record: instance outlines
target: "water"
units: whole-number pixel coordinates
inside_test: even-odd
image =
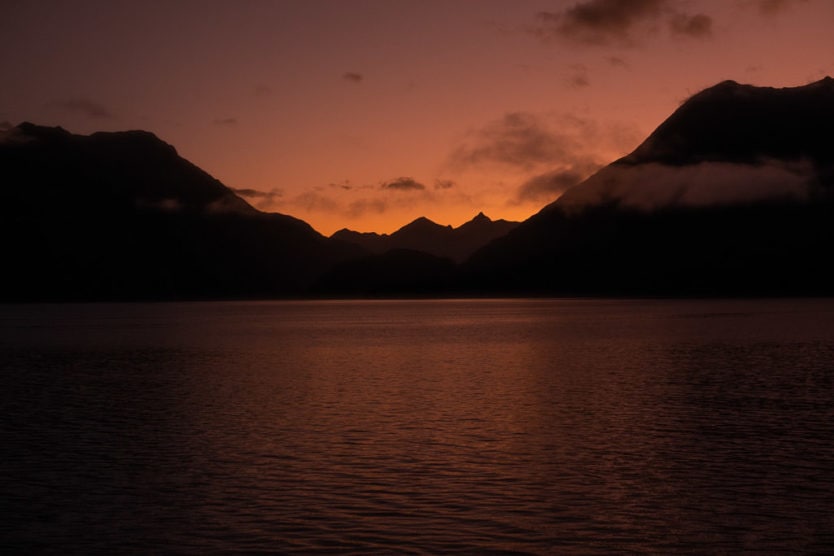
[[[0,547],[14,553],[215,553],[219,552],[380,553],[784,553],[834,552],[834,300],[707,301],[454,300],[0,306],[0,442]]]

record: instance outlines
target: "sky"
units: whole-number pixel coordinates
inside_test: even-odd
[[[0,127],[27,121],[80,133],[148,129],[261,210],[295,215],[326,235],[342,228],[389,233],[420,216],[457,227],[482,211],[491,217],[523,220],[604,165],[631,151],[689,96],[724,79],[776,88],[802,85],[834,73],[834,2],[827,0],[184,0],[0,0]]]

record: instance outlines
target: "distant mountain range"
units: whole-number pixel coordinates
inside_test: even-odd
[[[297,218],[257,211],[214,178],[177,155],[175,149],[147,132],[96,133],[87,137],[26,123],[0,133],[0,173],[4,198],[0,222],[4,246],[4,270],[0,275],[1,300],[177,299],[319,295],[501,294],[522,295],[834,295],[834,132],[834,80],[829,78],[801,87],[778,89],[724,82],[692,96],[633,152],[604,168],[522,223],[492,221],[482,214],[456,229],[420,218],[389,236],[341,230],[328,239]]]
[[[424,217],[419,218],[408,224],[391,234],[363,233],[342,229],[333,234],[331,238],[360,245],[371,253],[380,254],[393,249],[399,249],[419,251],[443,258],[448,258],[461,263],[478,249],[515,228],[519,223],[501,219],[494,221],[481,212],[471,220],[456,228],[440,225]]]

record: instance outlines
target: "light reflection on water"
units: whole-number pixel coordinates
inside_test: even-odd
[[[833,552],[834,448],[834,300],[710,301],[446,300],[4,306],[0,312],[0,406],[3,410],[0,497],[2,545],[19,552],[208,551],[470,553],[513,551],[525,553],[672,552]]]

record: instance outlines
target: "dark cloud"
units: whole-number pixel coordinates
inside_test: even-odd
[[[283,193],[280,189],[274,188],[268,191],[244,188],[232,188],[233,191],[239,196],[254,204],[258,208],[263,210],[273,207],[277,199],[283,197]]]
[[[345,180],[337,183],[331,183],[327,185],[332,188],[337,188],[348,191],[354,189],[354,187],[349,180]]]
[[[573,170],[558,170],[534,177],[522,184],[517,193],[516,199],[516,203],[529,202],[551,202],[569,188],[581,182],[584,177]]]
[[[713,21],[711,17],[704,14],[687,15],[679,13],[672,16],[669,20],[670,29],[673,34],[687,36],[695,38],[705,38],[712,36],[712,25]]]
[[[435,179],[434,189],[439,190],[444,190],[453,188],[456,185],[454,181],[446,179]]]
[[[237,118],[219,118],[214,120],[213,123],[214,125],[223,126],[235,126],[238,122]]]
[[[354,72],[346,72],[341,76],[345,80],[354,83],[361,83],[364,78],[363,74],[358,73]]]
[[[426,189],[426,186],[410,177],[401,177],[385,182],[381,185],[381,189],[401,191],[421,191]]]
[[[586,0],[559,12],[541,12],[537,14],[538,25],[531,29],[531,33],[544,40],[557,39],[579,44],[601,46],[613,45],[624,46],[634,46],[640,44],[642,39],[657,33],[661,23],[666,23],[672,37],[707,38],[712,35],[713,19],[705,13],[689,14],[678,10],[679,4],[664,0]],[[625,65],[621,58],[611,57],[608,61],[613,65]]]
[[[76,113],[91,119],[108,119],[113,117],[111,111],[99,103],[89,99],[81,98],[62,99],[51,103],[58,108],[67,112]]]
[[[552,171],[533,177],[522,184],[519,188],[514,199],[510,204],[533,203],[550,203],[568,189],[580,183],[595,171],[599,169],[600,165],[590,160],[585,160],[571,166]]]
[[[571,66],[572,73],[569,79],[570,86],[577,88],[586,87],[590,85],[590,82],[588,74],[588,70],[586,66],[582,64],[575,64]]]
[[[541,164],[550,163],[563,158],[576,147],[575,141],[566,135],[549,130],[534,114],[522,112],[512,112],[474,132],[470,141],[454,150],[448,159],[451,165],[460,168],[474,167],[486,163],[492,163],[529,170]]]
[[[241,188],[232,188],[233,191],[240,196],[247,198],[260,199],[272,199],[276,197],[281,197],[283,194],[281,190],[277,189],[272,189],[269,191],[265,191],[253,189]]]
[[[610,56],[605,59],[611,66],[616,67],[629,68],[628,63],[623,58],[616,56]]]
[[[586,0],[560,12],[541,12],[537,14],[539,25],[531,31],[542,39],[565,39],[583,44],[604,45],[615,43],[629,44],[634,42],[633,29],[640,23],[657,19],[661,13],[666,0]]]

